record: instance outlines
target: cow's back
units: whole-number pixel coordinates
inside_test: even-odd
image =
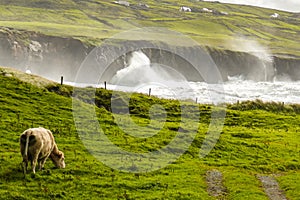
[[[32,156],[36,154],[39,154],[39,158],[41,158],[49,154],[50,154],[53,149],[54,143],[54,138],[51,132],[49,130],[39,127],[41,128],[33,128],[25,130],[21,136],[20,142],[21,146],[21,151],[23,158],[25,154],[25,150],[26,140],[24,143],[24,138],[28,137],[29,138],[28,151],[28,159],[31,160]]]

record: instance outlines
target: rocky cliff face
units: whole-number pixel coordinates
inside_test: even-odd
[[[32,32],[19,31],[8,29],[4,29],[0,34],[0,65],[14,67],[23,71],[31,71],[32,73],[47,77],[55,80],[59,80],[61,75],[70,78],[74,76],[76,71],[74,69],[78,68],[83,60],[90,51],[89,47],[86,47],[81,41],[74,39],[49,36],[39,34]]]
[[[290,58],[278,57],[274,57],[274,66],[277,72],[278,77],[279,76],[283,76],[288,75],[288,77],[292,80],[300,80],[300,58]]]
[[[55,80],[60,80],[60,76],[64,76],[66,80],[74,80],[80,66],[86,57],[94,48],[93,46],[87,46],[80,41],[72,38],[65,38],[43,35],[33,32],[28,32],[5,29],[0,32],[0,65],[5,66],[11,66],[24,71],[29,70],[33,73]],[[271,80],[276,76],[287,75],[293,80],[300,80],[300,58],[285,58],[276,56],[272,57],[272,61],[268,60],[263,60],[254,55],[244,52],[236,52],[228,50],[219,50],[211,48],[205,48],[220,71],[222,78],[226,81],[228,76],[243,75],[245,78],[258,81]],[[209,69],[200,74],[195,69],[193,61],[195,57],[200,61],[199,65],[205,65],[211,61],[204,55],[206,54],[203,50],[196,47],[170,47],[165,44],[159,46],[164,48],[159,48],[154,44],[143,41],[138,42],[129,42],[125,44],[131,46],[133,51],[140,46],[148,46],[142,50],[150,59],[151,63],[156,63],[167,66],[171,66],[177,71],[185,76],[188,80],[195,81],[203,81],[203,76],[209,76]],[[121,55],[116,55],[112,63],[105,63],[110,65],[108,69],[103,72],[104,78],[108,80],[119,70],[127,66],[131,56],[131,52]],[[93,67],[99,63],[97,59],[108,52],[121,52],[126,48],[115,44],[110,46],[106,46],[105,49],[98,49],[94,59],[95,63],[91,62],[87,64],[89,74],[85,77],[94,76],[95,79],[98,74],[93,73]]]

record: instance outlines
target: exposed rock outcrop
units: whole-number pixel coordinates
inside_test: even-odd
[[[18,31],[5,28],[0,34],[0,65],[14,67],[23,71],[28,69],[33,73],[53,79],[59,79],[60,76],[66,76],[67,78],[71,78],[75,76],[76,69],[78,68],[83,60],[89,52],[90,48],[86,46],[80,41],[76,39],[42,35],[34,32],[22,31]]]
[[[198,47],[169,46],[166,44],[161,44],[157,45],[148,41],[129,41],[125,43],[133,51],[143,46],[148,47],[141,50],[150,58],[151,62],[173,67],[177,71],[182,74],[190,81],[203,81],[203,76],[208,76],[210,72],[206,69],[200,76],[191,61],[196,57],[198,61],[200,60],[199,66],[203,66],[210,62],[206,55],[207,51],[218,68],[224,81],[226,81],[229,76],[242,75],[247,79],[260,81],[265,80],[273,80],[274,76],[288,75],[291,80],[300,80],[300,57],[293,57],[273,56],[272,61],[267,61],[249,53],[211,48],[206,47],[204,51]],[[95,47],[88,46],[78,39],[42,35],[35,32],[20,31],[4,28],[0,32],[0,65],[5,66],[11,66],[24,71],[29,69],[32,73],[56,80],[60,80],[60,76],[64,76],[67,81],[73,81],[79,68],[86,57]],[[92,72],[98,63],[97,59],[105,59],[109,67],[104,73],[106,79],[110,78],[119,70],[125,67],[131,55],[128,51],[118,56],[115,52],[125,51],[124,44],[120,45],[117,43],[97,50],[97,54],[87,66],[90,72],[86,78],[89,79],[89,76],[99,76]]]

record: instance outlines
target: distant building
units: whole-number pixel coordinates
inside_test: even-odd
[[[181,6],[183,7],[180,7],[179,11],[184,12],[191,12],[192,11],[191,8],[185,6]]]
[[[213,10],[212,9],[212,13],[215,15],[228,15],[228,13],[223,11]]]
[[[220,15],[228,15],[228,13],[223,11],[219,12],[222,14]]]
[[[207,8],[202,8],[202,12],[212,13],[213,11]]]
[[[150,8],[150,6],[144,3],[139,3],[138,6],[144,9],[146,9]]]
[[[272,18],[277,18],[281,16],[277,13],[275,13],[269,16]]]
[[[115,1],[113,2],[120,5],[129,6],[130,6],[130,3],[126,1]]]

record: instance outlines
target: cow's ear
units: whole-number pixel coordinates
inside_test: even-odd
[[[63,157],[63,153],[60,151],[59,150],[58,157],[61,158]]]

